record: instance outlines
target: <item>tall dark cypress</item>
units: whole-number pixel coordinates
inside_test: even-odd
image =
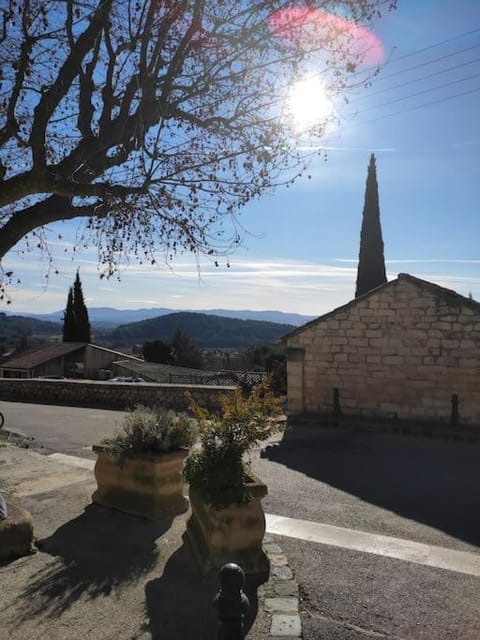
[[[79,276],[79,271],[77,271],[73,287],[73,307],[75,318],[75,327],[76,341],[81,342],[90,342],[91,338],[90,325],[87,308],[84,301],[82,286]]]
[[[75,332],[75,316],[73,308],[73,289],[70,287],[67,299],[67,303],[66,308],[64,312],[63,333],[63,342],[72,342],[76,341]]]
[[[79,276],[78,270],[76,276],[73,287],[70,287],[67,300],[67,305],[64,313],[63,338],[63,342],[90,342],[91,338],[88,311],[86,306],[84,300],[81,282]]]
[[[384,255],[384,246],[381,228],[375,157],[372,153],[369,163],[365,194],[360,243],[359,261],[358,266],[355,297],[360,296],[377,287],[387,282]]]

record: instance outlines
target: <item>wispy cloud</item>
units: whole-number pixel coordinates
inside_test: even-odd
[[[114,279],[107,282],[98,279],[98,273],[92,262],[82,263],[81,274],[85,296],[90,306],[112,306],[124,308],[133,308],[137,306],[166,306],[181,305],[185,308],[200,309],[219,307],[238,309],[277,309],[287,311],[293,310],[310,315],[321,314],[351,298],[354,287],[355,269],[351,267],[313,262],[276,259],[260,260],[245,258],[234,259],[230,268],[223,266],[216,267],[212,261],[204,260],[199,264],[193,259],[189,261],[184,257],[173,269],[157,268],[150,265],[127,265],[121,269],[121,284]],[[66,264],[61,276],[51,275],[49,286],[40,286],[41,279],[37,270],[28,264],[22,272],[22,285],[13,289],[11,293],[13,303],[9,310],[46,312],[64,308],[68,289],[73,279],[78,264]]]
[[[340,146],[330,145],[312,144],[305,143],[297,146],[297,149],[301,151],[330,151],[351,152],[371,153],[372,153],[372,147],[350,146]],[[375,148],[375,152],[379,153],[381,152],[390,153],[398,151],[395,147],[381,147]]]
[[[351,300],[354,294],[358,260],[339,258],[330,263],[305,260],[286,260],[281,258],[255,259],[248,257],[235,258],[228,269],[225,264],[217,267],[209,259],[196,260],[183,255],[178,262],[173,262],[173,269],[143,265],[127,265],[122,268],[120,283],[115,277],[107,281],[99,279],[95,263],[88,260],[81,263],[81,276],[85,295],[89,306],[110,306],[118,308],[161,307],[192,309],[218,308],[295,311],[309,315],[321,315]],[[22,284],[12,288],[10,311],[24,312],[28,311],[45,312],[61,309],[65,306],[68,288],[72,282],[79,263],[66,263],[60,276],[52,275],[48,284],[44,283],[35,265],[27,264],[21,274]],[[480,297],[480,276],[465,270],[462,265],[477,265],[480,260],[463,260],[412,259],[387,261],[388,279],[396,278],[397,272],[392,266],[405,263],[419,268],[409,270],[412,274],[467,295],[471,291],[475,297]],[[422,266],[438,264],[442,271],[428,274]]]
[[[423,264],[427,263],[436,264],[480,264],[480,259],[454,259],[432,258],[414,258],[410,259],[385,259],[386,264]],[[346,259],[336,257],[335,262],[343,263],[358,264],[358,258]]]
[[[450,146],[455,149],[462,149],[476,146],[480,145],[480,138],[472,138],[474,139],[470,139],[453,143]]]

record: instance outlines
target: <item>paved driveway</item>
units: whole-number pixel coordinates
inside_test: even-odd
[[[90,449],[92,444],[97,443],[103,438],[114,433],[116,426],[122,419],[124,412],[120,411],[111,411],[86,408],[7,402],[0,402],[0,409],[5,416],[5,422],[4,429],[10,429],[35,439],[35,444],[43,447],[44,452],[60,452],[77,456],[94,458]]]
[[[266,449],[253,463],[254,469],[269,484],[269,495],[265,501],[266,512],[310,522],[316,522],[398,539],[398,547],[405,540],[431,545],[434,551],[457,550],[466,558],[480,559],[480,445],[392,435],[354,433],[297,426],[287,432],[282,442]],[[480,578],[465,573],[426,566],[428,553],[412,562],[375,554],[279,535],[279,540],[296,572],[300,587],[305,640],[355,640],[377,638],[390,638],[396,640],[478,640],[480,636]]]
[[[480,640],[480,578],[461,571],[427,566],[428,545],[436,552],[448,550],[479,559],[480,551],[480,445],[396,435],[358,434],[343,431],[293,426],[280,442],[253,456],[253,468],[269,485],[269,495],[264,502],[267,513],[288,518],[295,524],[298,520],[341,527],[350,535],[359,531],[391,538],[390,548],[407,540],[426,545],[426,558],[418,557],[412,562],[378,550],[374,553],[303,539],[300,531],[278,537],[295,572],[300,587],[304,640],[366,640],[387,638],[394,640]],[[54,451],[91,458],[90,445],[113,432],[123,412],[12,403],[1,403],[6,417],[6,427],[14,428],[36,438],[49,454]]]

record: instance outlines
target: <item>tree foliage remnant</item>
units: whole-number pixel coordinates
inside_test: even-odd
[[[83,294],[82,285],[79,276],[79,272],[77,271],[73,287],[70,287],[68,295],[66,308],[64,313],[63,338],[63,342],[85,342],[89,343],[91,339],[90,323],[88,313]]]
[[[184,367],[196,368],[200,369],[203,368],[203,361],[201,352],[184,331],[179,327],[177,327],[172,336],[171,343],[173,364]]]
[[[266,371],[270,376],[270,381],[273,392],[277,395],[281,395],[286,393],[286,348],[277,344],[265,344],[253,347],[247,350],[247,355],[249,367],[255,370]]]
[[[396,0],[322,0],[308,2],[304,12],[290,11],[296,3],[280,1],[188,0],[4,0],[0,18],[0,259],[23,239],[33,238],[33,246],[49,250],[44,226],[60,220],[83,219],[85,223],[78,244],[98,246],[101,277],[111,275],[126,256],[133,255],[141,262],[153,262],[159,251],[170,257],[180,250],[212,254],[240,242],[234,217],[237,209],[271,187],[302,174],[306,158],[281,113],[288,90],[294,80],[314,66],[330,92],[344,91],[363,57],[339,25],[346,23],[368,25],[379,16],[379,7],[393,8]],[[226,234],[222,222],[232,219],[233,231]],[[320,139],[324,130],[320,124],[311,134]],[[340,20],[321,19],[334,13],[344,17]],[[316,10],[319,20],[310,19]]]
[[[173,364],[172,346],[165,341],[157,339],[158,340],[146,341],[142,347],[142,354],[146,361],[148,362],[164,364]]]
[[[359,260],[358,266],[355,297],[360,296],[387,282],[384,255],[384,246],[380,221],[380,215],[375,156],[372,153],[369,163],[365,194],[365,200],[363,212],[360,243]]]
[[[146,361],[155,363],[177,365],[175,366],[203,369],[204,365],[201,351],[181,328],[177,327],[174,331],[169,342],[158,339],[145,342],[142,347],[142,352]]]

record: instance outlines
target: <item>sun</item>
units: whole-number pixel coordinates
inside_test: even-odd
[[[288,112],[293,121],[295,129],[299,132],[305,131],[311,128],[327,122],[333,117],[335,111],[334,106],[328,95],[325,86],[318,77],[314,76],[297,81],[291,88],[288,98]]]

